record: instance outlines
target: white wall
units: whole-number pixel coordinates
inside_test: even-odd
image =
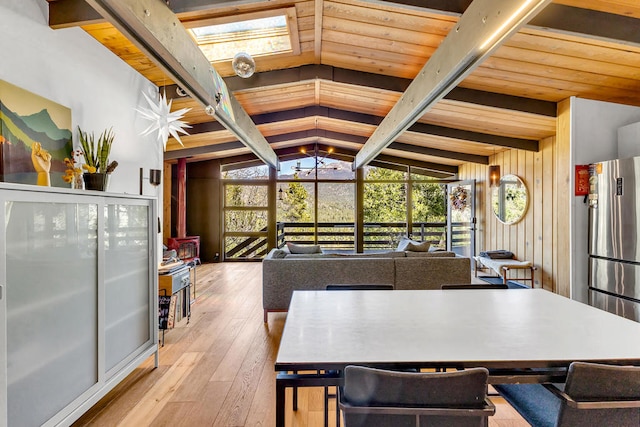
[[[571,98],[571,150],[572,160],[571,171],[575,165],[614,159],[618,157],[618,128],[633,123],[640,121],[640,107],[630,106],[575,98]],[[574,197],[573,192],[575,185],[575,177],[572,173],[571,178],[571,206],[571,280],[572,298],[586,303],[588,299],[587,287],[588,283],[588,255],[587,250],[588,238],[588,208],[583,196]]]
[[[46,0],[0,0],[0,79],[58,103],[71,109],[75,145],[77,146],[76,130],[78,125],[84,130],[98,134],[105,129],[113,127],[115,137],[110,160],[118,160],[119,166],[111,176],[109,191],[118,193],[139,194],[139,168],[144,167],[148,177],[148,169],[162,169],[163,154],[162,147],[153,136],[142,137],[139,133],[149,125],[134,109],[145,105],[142,92],[155,93],[156,87],[94,39],[79,28],[53,30],[48,27],[48,8]],[[152,187],[147,183],[143,194],[161,197],[160,187]]]

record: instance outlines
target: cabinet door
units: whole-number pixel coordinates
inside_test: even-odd
[[[98,250],[98,205],[93,203],[6,201],[4,205],[6,246],[6,284],[7,416],[10,425],[23,426],[42,425],[98,382]]]
[[[126,362],[152,340],[152,321],[148,314],[152,312],[157,315],[157,311],[151,311],[152,297],[148,279],[154,273],[150,271],[150,241],[149,228],[150,214],[148,206],[122,203],[111,203],[105,206],[105,266],[104,270],[105,286],[105,367],[108,378],[113,369]]]

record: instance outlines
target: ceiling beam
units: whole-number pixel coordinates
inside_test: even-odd
[[[238,91],[318,79],[403,93],[410,86],[411,80],[397,77],[340,68],[324,65],[313,64],[294,68],[256,73],[249,79],[244,79],[234,76],[224,78],[226,84],[230,91],[234,92]],[[555,102],[545,101],[466,88],[456,87],[443,98],[446,99],[504,109],[552,117],[557,117],[557,106]],[[176,94],[177,85],[168,85],[159,89],[169,94]]]
[[[418,9],[419,10],[429,9],[435,12],[444,12],[455,15],[462,15],[471,3],[473,0],[374,0],[373,3],[390,4]]]
[[[200,155],[208,154],[225,151],[234,150],[245,148],[244,144],[238,141],[231,141],[233,142],[222,143],[190,148],[186,148],[177,150],[167,151],[164,154],[164,161],[182,158],[194,157]]]
[[[368,165],[372,166],[402,170],[398,167],[405,167],[409,166],[418,168],[429,172],[429,175],[438,178],[450,178],[458,173],[458,166],[449,166],[409,159],[405,159],[400,157],[385,155],[381,155]],[[340,160],[347,161],[351,161],[359,151],[341,147],[334,147],[322,144],[318,144],[318,149],[325,152],[332,148],[333,152],[331,157],[344,157]]]
[[[526,25],[552,31],[568,32],[578,36],[584,36],[590,38],[599,38],[626,43],[640,44],[639,19],[627,16],[559,4],[551,3]],[[470,4],[472,0],[378,0],[377,2],[409,7],[420,10],[428,9],[437,12],[444,12],[455,16],[463,14]]]
[[[512,148],[535,152],[539,151],[538,141],[520,138],[515,138],[445,127],[430,124],[414,123],[407,131],[427,135],[436,136],[508,148]],[[315,116],[324,117],[377,126],[382,121],[384,117],[326,107],[314,106],[257,115],[253,115],[252,119],[256,125],[266,124]],[[208,122],[206,123],[194,124],[190,130],[190,135],[225,130],[218,122]],[[459,153],[452,151],[439,150],[444,157],[462,160]],[[484,161],[473,161],[471,162],[484,164]]]
[[[475,0],[468,7],[452,30],[448,34],[386,117],[356,156],[353,165],[354,169],[364,166],[372,160],[399,135],[414,123],[487,58],[513,34],[543,8],[551,0],[536,0],[529,2],[506,0]]]
[[[370,163],[370,166],[398,169],[409,166],[427,171],[429,176],[440,179],[449,179],[458,172],[456,167],[448,167],[448,171],[440,171],[442,165],[438,165],[438,169],[432,169],[434,163],[423,162],[415,160],[408,160],[393,156],[386,156],[384,161],[375,160]],[[300,148],[305,147],[309,153],[314,150],[314,145],[317,146],[319,152],[328,152],[331,148],[332,152],[326,157],[346,162],[352,162],[358,151],[340,147],[335,147],[323,144],[303,144],[295,147],[289,147],[275,150],[278,155],[281,159],[292,157],[296,154],[301,155]],[[222,167],[222,171],[227,171],[250,167],[259,166],[263,164],[254,154],[246,154],[242,155],[228,157],[220,160]],[[407,161],[412,164],[403,163]]]
[[[254,166],[258,166],[265,165],[253,154],[249,153],[243,155],[233,156],[222,159],[220,159],[220,163],[222,166],[222,171],[233,170]]]
[[[266,138],[272,143],[292,141],[312,138],[318,140],[322,138],[346,140],[348,139],[352,142],[363,143],[367,138],[357,136],[319,130],[314,130],[294,132]],[[186,158],[229,150],[244,148],[242,144],[238,142],[225,143],[199,147],[182,149],[165,152],[164,161],[181,158]],[[457,174],[458,167],[454,166],[403,158],[398,156],[380,155],[375,160],[391,163],[411,165],[429,170],[451,174]],[[276,150],[277,156],[291,155],[299,153],[301,147],[305,147],[312,152],[311,146],[306,142],[295,146]],[[331,148],[335,153],[349,155],[353,158],[357,155],[357,150],[351,150],[341,147],[337,147],[325,144],[318,144],[325,152]],[[221,159],[221,162],[225,164],[243,161],[251,161],[255,159],[252,155],[245,154]],[[483,156],[475,156],[478,164],[488,164],[488,159]]]
[[[528,25],[552,31],[568,32],[580,36],[605,39],[616,42],[640,44],[640,34],[637,30],[639,23],[637,18],[558,4],[549,4],[544,11],[530,21]],[[104,22],[104,18],[83,0],[56,0],[49,3],[49,24],[51,28],[64,28],[90,24],[100,22]],[[408,7],[418,10],[430,10],[437,13],[444,13],[456,16],[463,14],[472,0],[378,0],[373,3],[387,4]],[[176,14],[210,11],[220,7],[227,7],[257,3],[266,3],[262,0],[171,0],[169,8]]]
[[[432,171],[445,172],[451,175],[458,173],[458,166],[443,165],[435,163],[403,158],[395,156],[381,154],[376,157],[375,160],[388,163],[401,164],[418,167],[424,169]]]
[[[49,26],[57,29],[104,22],[105,18],[84,0],[58,0],[49,2]],[[188,14],[207,11],[211,11],[221,7],[228,7],[258,3],[266,3],[266,0],[164,0],[163,3],[168,3],[168,7],[174,14]]]
[[[406,130],[411,132],[437,136],[497,146],[535,152],[539,151],[539,144],[537,140],[508,137],[458,129],[444,127],[435,125],[420,123],[415,123]]]
[[[401,143],[397,142],[393,142],[386,148],[390,149],[399,150],[406,152],[412,152],[418,154],[436,157],[446,158],[463,161],[469,163],[474,163],[487,165],[489,164],[489,160],[488,156],[475,155],[471,154],[454,152],[410,144]]]
[[[603,39],[640,45],[640,19],[632,17],[557,4],[551,4],[529,22],[529,26],[540,27],[545,30],[551,30],[576,34],[593,38]]]
[[[531,151],[538,151],[538,141],[504,137],[435,126],[428,125],[423,129],[421,124],[415,124],[408,130],[417,133],[428,135],[434,135],[511,148],[516,148]],[[308,107],[284,112],[270,113],[254,117],[254,121],[259,124],[276,122],[311,116],[320,116],[329,117],[341,114],[331,114],[331,110],[343,113],[342,119],[346,120],[362,122],[357,116],[368,116],[363,114],[318,107]],[[488,157],[446,150],[436,149],[404,143],[392,142],[388,148],[421,154],[480,164],[488,164]],[[318,129],[309,130],[266,137],[269,143],[286,142],[294,139],[315,138],[325,138],[361,144],[366,143],[366,137]],[[207,146],[200,147],[172,150],[165,153],[165,159],[171,159],[199,154],[205,154]],[[224,144],[215,144],[210,146],[213,152],[237,148],[234,144],[231,148],[224,148]],[[194,125],[190,135],[195,135],[200,131],[200,127],[207,127],[208,123],[198,125]],[[378,121],[382,118],[375,116],[369,116],[375,119],[364,122]],[[357,117],[348,117],[353,114]],[[471,139],[474,134],[477,138]]]
[[[278,169],[278,160],[277,156],[235,97],[227,88],[225,83],[189,35],[176,16],[163,1],[153,0],[87,0],[88,3],[107,19],[162,69],[170,78],[176,82],[191,96],[204,106],[205,110],[255,153],[259,158],[272,167]]]
[[[99,22],[104,22],[104,18],[92,7],[84,0],[56,0],[58,1],[49,2],[48,6],[49,10],[49,26],[54,29],[65,28],[96,23]]]

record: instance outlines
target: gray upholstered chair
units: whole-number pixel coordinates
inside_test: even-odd
[[[508,284],[491,284],[485,283],[487,284],[443,284],[440,288],[444,290],[447,289],[509,289]]]
[[[555,426],[613,426],[620,427],[631,426],[635,427],[640,426],[640,367],[607,365],[581,362],[575,362],[570,365],[564,390],[552,384],[512,384],[494,385],[495,389],[534,427]]]
[[[360,291],[373,290],[393,290],[394,288],[392,284],[329,284],[325,286],[327,291],[339,291],[356,290]],[[324,386],[324,410],[325,424],[328,417],[328,406],[329,398],[336,398],[337,402],[337,395],[331,394],[329,392],[329,386]],[[293,387],[293,396],[292,400],[293,404],[293,410],[297,411],[298,392],[297,387]],[[336,414],[336,424],[338,424],[339,414]],[[339,371],[330,371],[337,374]]]
[[[488,373],[485,368],[474,368],[462,371],[450,372],[425,372],[417,373],[393,371],[357,366],[346,366],[344,374],[344,387],[340,388],[339,406],[343,413],[344,427],[378,427],[389,426],[398,427],[426,425],[433,426],[487,426],[489,417],[495,413],[495,406],[486,398]]]

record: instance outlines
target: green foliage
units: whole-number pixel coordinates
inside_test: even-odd
[[[87,132],[83,132],[78,125],[78,135],[86,165],[91,168],[95,168],[94,172],[106,173],[110,166],[109,157],[114,137],[112,128],[103,131],[96,142],[94,133],[88,134]],[[114,165],[111,169],[115,169]]]
[[[367,167],[366,170],[365,180],[384,181],[384,180],[391,181],[405,181],[405,172],[401,171],[383,168],[377,167]]]
[[[312,210],[309,204],[309,193],[303,184],[299,182],[292,182],[288,184],[287,189],[283,191],[285,194],[281,203],[281,209],[278,216],[280,221],[289,222],[308,222],[313,221]],[[297,178],[297,174],[293,177]]]
[[[363,213],[365,222],[406,222],[406,196],[405,183],[366,182],[364,186],[364,194]],[[378,168],[370,168],[367,174],[366,180],[398,180],[404,178],[404,173],[388,169]]]
[[[502,221],[509,223],[513,223],[520,219],[527,206],[527,199],[526,188],[513,184],[508,184],[504,184],[499,188],[495,188],[492,197],[492,203],[494,211],[498,214]]]
[[[267,188],[265,185],[230,184],[229,184],[226,187],[225,206],[228,207],[240,206],[263,207],[268,207]]]
[[[446,219],[446,208],[445,189],[443,185],[435,183],[421,183],[413,185],[413,222],[444,222]]]

